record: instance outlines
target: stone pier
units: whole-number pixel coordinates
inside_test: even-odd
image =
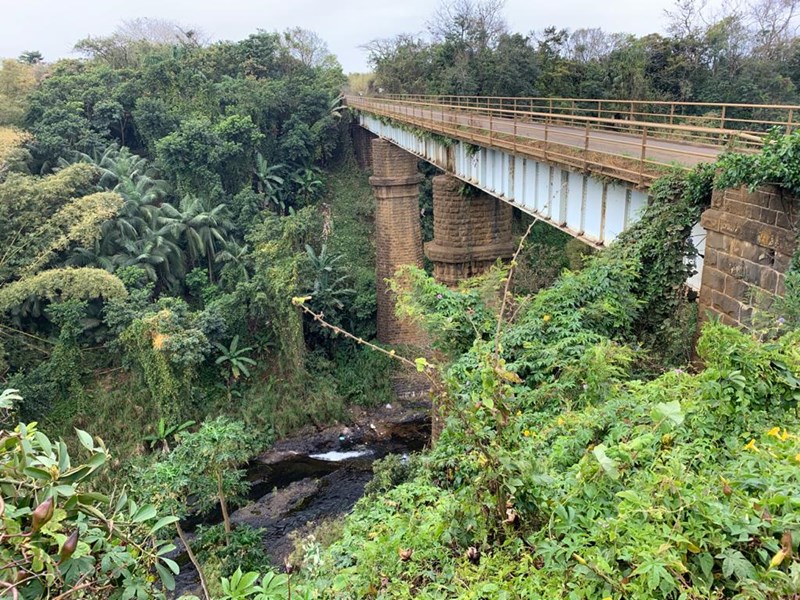
[[[750,193],[746,188],[719,190],[714,191],[711,207],[702,214],[701,224],[707,231],[701,288],[699,298],[701,319],[709,312],[718,315],[726,325],[749,328],[751,324],[754,308],[769,305],[775,296],[784,294],[785,273],[789,267],[796,245],[799,205],[796,199],[775,186],[763,186]]]
[[[373,167],[372,143],[377,137],[376,135],[356,123],[351,126],[351,136],[355,158],[359,167],[364,170],[371,170]]]
[[[385,282],[386,278],[392,278],[400,266],[411,265],[422,267],[423,263],[422,239],[419,206],[419,183],[423,177],[417,171],[417,157],[383,139],[374,139],[371,144],[374,175],[370,179],[376,201],[376,256],[377,318],[377,337],[380,342],[397,345],[406,344],[416,345],[422,342],[423,338],[417,326],[397,318],[395,314],[395,298]]]
[[[513,207],[506,203],[462,182],[451,175],[441,175],[433,178],[434,230],[434,240],[425,245],[425,254],[434,263],[434,278],[449,286],[454,286],[464,279],[483,273],[499,258],[510,258],[514,251],[512,228]]]

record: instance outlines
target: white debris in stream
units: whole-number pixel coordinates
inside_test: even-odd
[[[309,455],[310,458],[320,460],[332,462],[339,462],[355,458],[371,455],[372,451],[368,449],[345,451],[344,452],[338,451],[331,451],[323,453]]]

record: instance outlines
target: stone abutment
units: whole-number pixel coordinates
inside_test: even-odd
[[[775,296],[784,295],[785,276],[796,248],[799,204],[798,199],[773,186],[763,186],[751,192],[746,188],[715,190],[711,207],[702,214],[701,224],[707,231],[703,272],[699,299],[701,319],[710,313],[718,315],[725,324],[738,327],[751,328],[759,325],[753,321],[754,311],[770,306]]]

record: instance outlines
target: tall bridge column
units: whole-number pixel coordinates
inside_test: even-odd
[[[512,232],[513,207],[506,203],[464,183],[449,174],[433,177],[434,231],[434,240],[425,245],[425,254],[434,263],[434,278],[452,287],[462,280],[483,273],[499,258],[510,258],[514,251]],[[464,189],[469,190],[467,194],[462,193]]]
[[[356,123],[353,123],[351,127],[351,136],[355,158],[358,165],[361,169],[368,170],[373,168],[372,143],[378,136]]]
[[[370,179],[376,201],[376,229],[377,339],[386,344],[418,344],[422,341],[421,333],[415,325],[397,318],[395,314],[395,299],[384,280],[393,277],[399,267],[406,265],[423,266],[422,238],[419,209],[419,183],[423,177],[417,172],[417,157],[383,139],[373,139],[372,144],[373,175]]]

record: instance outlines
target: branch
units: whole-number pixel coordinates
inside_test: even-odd
[[[512,258],[506,280],[503,294],[503,298],[500,311],[498,317],[495,335],[494,353],[495,365],[499,363],[500,336],[505,312],[508,299],[510,286],[513,276],[515,267],[518,257],[522,250],[525,242],[534,225],[538,222],[539,218],[535,217],[520,240],[519,244]]]
[[[354,335],[343,329],[324,320],[323,313],[317,313],[304,304],[308,297],[296,297],[292,299],[292,304],[298,307],[305,313],[309,315],[324,327],[332,331],[369,348],[392,358],[416,370],[420,370],[417,363],[401,355],[399,355],[393,350],[387,350],[379,346]],[[428,370],[432,367],[428,366],[424,371],[430,380],[434,381]]]

